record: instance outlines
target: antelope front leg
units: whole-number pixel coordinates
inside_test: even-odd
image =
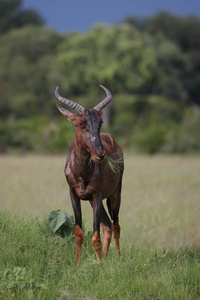
[[[111,222],[104,208],[103,203],[102,204],[101,220],[101,224],[103,231],[104,236],[103,249],[103,254],[106,255],[109,249],[110,244],[112,235]]]
[[[100,223],[101,213],[102,203],[101,194],[100,192],[94,197],[93,202],[93,227],[94,233],[92,239],[92,243],[94,250],[96,254],[97,260],[99,263],[101,260],[101,247],[100,228]]]
[[[79,262],[81,257],[81,253],[84,236],[84,234],[82,228],[82,214],[81,209],[80,200],[76,194],[73,190],[70,190],[70,193],[72,205],[74,212],[76,227],[75,233],[76,251],[76,259],[78,264]]]
[[[103,254],[106,256],[109,249],[110,244],[112,235],[112,225],[110,220],[104,208],[103,204],[102,202],[101,214],[101,218],[100,223],[102,227],[104,236],[103,249]],[[90,201],[90,203],[93,209],[93,201]]]

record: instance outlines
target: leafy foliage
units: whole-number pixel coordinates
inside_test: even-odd
[[[36,11],[32,9],[26,10],[22,10],[21,8],[22,0],[1,0],[0,3],[0,34],[4,33],[8,31],[13,28],[19,28],[24,26],[28,24],[40,25],[44,24],[42,18]]]
[[[199,152],[199,140],[195,140],[197,123],[192,121],[199,113],[200,75],[199,77],[200,62],[199,57],[200,45],[199,41],[200,21],[197,17],[180,17],[163,12],[149,18],[142,19],[129,17],[122,24],[114,25],[99,24],[84,34],[72,33],[62,35],[42,26],[36,17],[34,22],[29,22],[23,17],[20,22],[16,23],[13,18],[29,15],[27,11],[21,10],[21,1],[17,0],[1,1],[0,8],[7,13],[0,20],[0,125],[1,141],[0,152],[18,152],[31,151],[57,153],[65,150],[70,144],[73,138],[73,132],[63,120],[55,118],[59,114],[55,106],[54,92],[55,86],[59,85],[61,93],[64,97],[69,97],[87,108],[94,107],[99,100],[104,97],[103,92],[98,87],[99,82],[104,85],[113,93],[113,100],[105,124],[110,124],[110,131],[119,141],[122,146],[149,153],[163,152]],[[184,131],[191,122],[193,132]]]
[[[46,219],[49,226],[53,232],[62,236],[63,237],[67,237],[67,238],[69,241],[72,237],[74,233],[75,229],[75,225],[74,218],[73,216],[69,216],[66,212],[59,210],[55,210],[51,212],[50,212]]]
[[[16,265],[13,269],[7,268],[4,270],[3,274],[2,283],[3,289],[7,291],[9,295],[10,291],[13,298],[16,295],[18,291],[28,291],[31,297],[37,289],[41,289],[45,290],[47,287],[43,284],[38,283],[32,276],[31,272],[27,272],[26,268],[24,267],[16,267]]]
[[[197,38],[200,34],[200,19],[195,16],[182,17],[165,12],[161,12],[154,16],[146,18],[139,18],[129,17],[124,21],[142,32],[147,32],[155,42],[157,55],[158,76],[156,82],[157,83],[156,87],[159,92],[167,96],[169,95],[176,99],[182,100],[191,103],[196,103],[200,105],[198,94],[196,92],[200,83],[197,70],[200,66],[200,62],[198,56],[200,49],[200,40]]]

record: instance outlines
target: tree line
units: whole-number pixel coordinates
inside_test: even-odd
[[[41,16],[33,10],[25,11],[21,9],[22,0],[5,0],[0,3],[0,61],[0,129],[1,139],[0,152],[26,151],[47,152],[51,153],[63,152],[70,143],[73,137],[72,127],[58,112],[55,105],[54,91],[56,86],[60,87],[60,94],[77,102],[88,108],[92,107],[105,96],[97,84],[105,85],[113,94],[109,124],[109,130],[120,142],[123,146],[136,151],[152,153],[160,152],[169,153],[187,153],[200,151],[200,123],[199,119],[200,93],[200,78],[199,74],[200,64],[200,19],[194,16],[182,17],[163,12],[148,18],[128,17],[119,24],[112,25],[98,24],[84,34],[76,32],[61,34],[45,27]]]

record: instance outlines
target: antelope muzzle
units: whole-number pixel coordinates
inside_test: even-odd
[[[94,159],[98,161],[102,161],[106,156],[106,151],[105,150],[101,151],[95,150],[95,155]]]

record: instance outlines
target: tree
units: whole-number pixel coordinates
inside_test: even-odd
[[[162,12],[154,16],[140,19],[141,18],[130,17],[125,20],[126,23],[139,30],[144,34],[146,32],[152,37],[152,41],[155,45],[155,50],[157,62],[156,75],[153,87],[154,92],[174,99],[188,104],[192,106],[196,105],[200,106],[199,93],[200,79],[199,75],[200,61],[199,57],[200,47],[200,19],[194,16],[182,17],[171,14],[167,12]]]
[[[156,15],[151,17],[143,18],[129,17],[125,19],[125,23],[129,24],[141,31],[145,33],[145,31],[154,36],[158,36],[160,33],[164,37],[172,41],[177,44],[184,51],[190,51],[188,50],[199,51],[200,49],[200,38],[199,40],[200,32],[200,19],[195,16],[189,16],[183,17],[172,14],[164,11],[159,13]]]
[[[32,9],[26,10],[22,10],[21,8],[22,0],[1,0],[0,3],[0,34],[1,34],[5,33],[14,28],[17,28],[22,27],[29,24],[39,25],[43,25],[43,20],[39,13]]]
[[[77,33],[66,36],[62,43],[59,45],[58,54],[54,61],[53,70],[51,77],[52,81],[57,81],[62,82],[62,86],[64,90],[71,94],[77,95],[84,94],[90,94],[96,86],[100,83],[111,89],[113,93],[125,92],[130,93],[149,93],[151,90],[151,86],[155,71],[155,53],[150,38],[146,35],[141,34],[128,25],[108,26],[100,24],[83,35]]]
[[[11,114],[17,117],[22,117],[33,114],[39,114],[51,112],[51,102],[49,101],[53,95],[54,86],[49,87],[48,76],[54,56],[57,50],[57,45],[61,42],[62,37],[53,31],[43,27],[26,26],[20,29],[11,30],[10,32],[0,37],[0,44],[2,45],[0,53],[0,105],[1,115],[7,116]]]

